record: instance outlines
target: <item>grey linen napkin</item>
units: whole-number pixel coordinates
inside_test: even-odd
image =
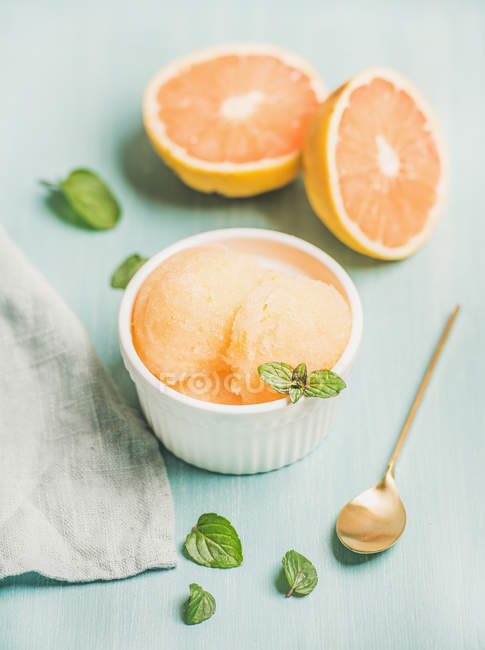
[[[127,577],[151,568],[168,568],[176,565],[172,499],[164,464],[157,441],[138,412],[128,405],[99,361],[85,330],[75,316],[11,241],[0,225],[0,578],[33,570],[49,577],[70,581],[108,580]]]

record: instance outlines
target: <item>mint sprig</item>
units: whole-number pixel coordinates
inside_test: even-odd
[[[294,594],[305,595],[309,594],[315,587],[318,581],[318,577],[315,567],[309,560],[299,553],[294,550],[289,550],[282,559],[283,566],[288,583],[290,588],[285,597],[289,597]]]
[[[192,560],[201,565],[214,568],[232,568],[240,565],[243,560],[241,541],[235,529],[227,519],[215,513],[205,513],[200,516],[196,524],[186,538],[185,543],[185,549]]]
[[[282,362],[269,362],[259,366],[258,371],[260,378],[278,393],[289,395],[291,403],[296,403],[302,396],[326,398],[333,397],[346,387],[345,381],[335,373],[328,369],[316,370],[307,375],[306,363],[300,363],[293,369],[289,364]]]
[[[215,613],[216,607],[215,599],[210,593],[206,591],[196,583],[192,583],[190,586],[190,594],[184,610],[184,619],[186,624],[191,625],[200,623],[209,618]]]
[[[46,181],[39,182],[54,193],[61,193],[79,218],[93,229],[104,230],[113,228],[117,223],[121,214],[120,205],[106,184],[93,171],[86,169],[75,169],[63,180],[58,183],[53,183]]]

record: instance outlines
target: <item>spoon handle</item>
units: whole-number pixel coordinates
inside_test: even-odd
[[[419,406],[424,394],[436,364],[459,311],[459,305],[457,305],[447,322],[445,328],[435,349],[410,410],[403,427],[401,434],[391,457],[386,470],[386,475],[390,472],[394,475],[394,465]]]

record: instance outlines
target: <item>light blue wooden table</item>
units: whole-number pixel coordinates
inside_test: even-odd
[[[0,217],[14,238],[84,322],[101,358],[131,401],[136,397],[119,355],[116,320],[121,294],[109,288],[109,275],[121,259],[134,251],[151,254],[179,238],[207,229],[244,225],[277,229],[303,237],[330,253],[350,272],[361,293],[365,315],[365,333],[360,356],[334,432],[312,456],[282,471],[251,477],[220,476],[200,471],[165,453],[175,502],[178,547],[201,512],[216,511],[229,517],[243,536],[245,566],[226,572],[201,568],[181,556],[176,570],[151,572],[122,582],[64,586],[32,574],[0,582],[0,650],[150,650],[154,649],[315,650],[483,650],[485,646],[485,419],[484,415],[485,227],[485,6],[483,2],[356,1],[343,3],[314,0],[175,1],[86,0],[82,2],[5,0],[0,5],[2,84],[0,108]],[[310,208],[301,182],[257,199],[232,201],[196,193],[183,186],[153,154],[141,128],[140,103],[144,86],[154,71],[174,57],[220,40],[266,40],[299,52],[317,66],[331,89],[367,65],[391,65],[410,77],[428,95],[442,123],[451,156],[450,193],[445,215],[433,238],[415,257],[401,263],[378,263],[347,250],[323,227]],[[408,526],[397,547],[372,559],[352,555],[339,545],[333,531],[337,513],[346,500],[379,479],[441,326],[457,301],[464,307],[398,465],[397,479],[408,514]],[[107,177],[125,210],[118,228],[105,234],[79,230],[56,217],[36,182],[38,178],[56,178],[77,166],[90,166]],[[308,598],[287,600],[281,595],[280,558],[291,547],[312,558],[321,577],[318,587]],[[192,580],[202,584],[217,597],[217,614],[208,622],[190,629],[181,622],[180,609]]]

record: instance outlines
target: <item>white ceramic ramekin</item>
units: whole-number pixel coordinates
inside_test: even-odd
[[[132,279],[125,291],[119,312],[119,332],[121,352],[126,367],[136,387],[142,409],[150,425],[167,449],[186,462],[211,471],[234,474],[249,474],[274,470],[298,460],[314,449],[333,426],[338,404],[347,391],[338,397],[328,399],[306,398],[293,405],[285,398],[267,403],[251,405],[226,405],[209,403],[186,396],[165,385],[149,372],[138,356],[132,343],[131,328],[132,309],[137,292],[147,276],[165,259],[183,249],[222,242],[240,250],[258,255],[264,263],[296,270],[333,284],[342,294],[350,306],[352,317],[351,335],[346,349],[334,368],[341,377],[347,378],[356,357],[361,339],[363,323],[361,303],[355,287],[349,276],[335,260],[318,248],[296,237],[269,230],[246,228],[238,228],[205,232],[177,242],[152,257]]]

